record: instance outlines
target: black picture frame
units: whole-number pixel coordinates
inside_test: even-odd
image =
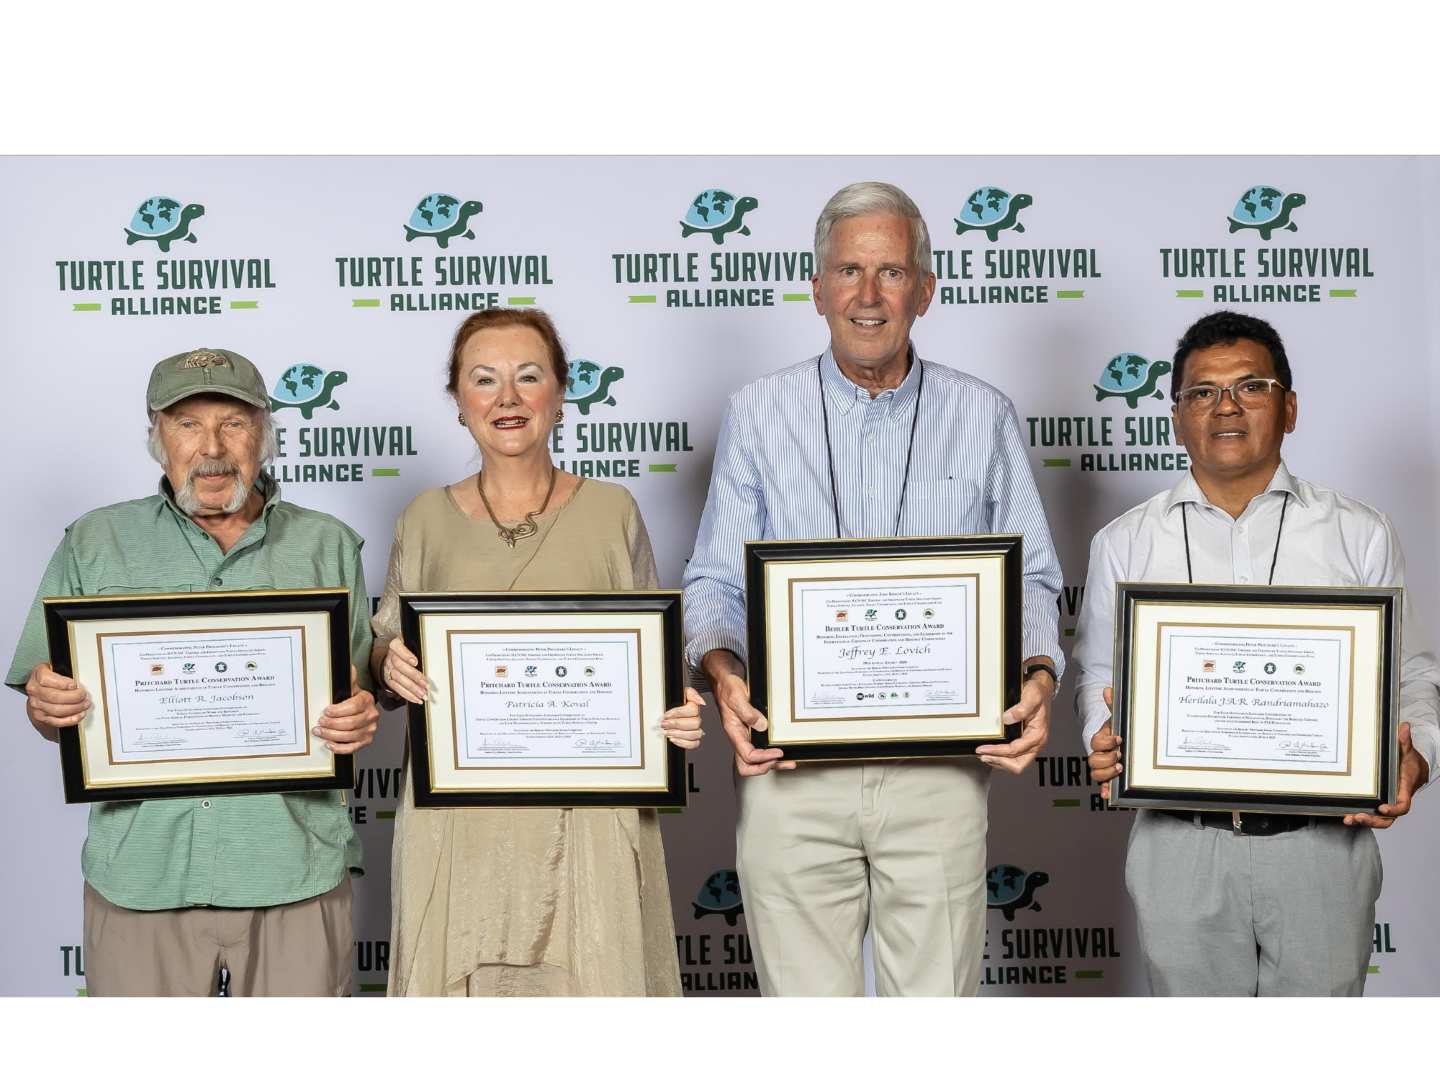
[[[1003,708],[1008,709],[1020,701],[1023,659],[1023,537],[1019,534],[747,542],[745,548],[747,635],[747,659],[751,706],[767,713],[770,679],[768,622],[765,616],[765,571],[767,564],[779,561],[801,561],[999,555],[1002,559],[1003,624],[1001,642],[1004,683],[1002,690]],[[1012,742],[1020,736],[1021,724],[1004,725],[1002,737],[923,740],[858,740],[818,744],[772,743],[770,732],[751,730],[751,741],[758,750],[781,744],[786,760],[851,760],[973,755],[978,746]]]
[[[328,665],[332,704],[351,697],[349,592],[348,588],[296,590],[242,590],[207,593],[157,594],[45,598],[43,602],[51,666],[58,675],[74,678],[70,628],[72,622],[185,617],[322,613],[327,616],[330,644]],[[108,802],[349,789],[354,786],[353,754],[332,754],[333,773],[326,777],[266,778],[225,781],[204,780],[96,787],[86,783],[78,725],[58,729],[65,799],[66,803]]]
[[[1119,582],[1116,587],[1112,730],[1121,736],[1121,773],[1110,781],[1110,806],[1128,808],[1335,816],[1377,812],[1380,805],[1393,803],[1396,789],[1402,589],[1250,585],[1220,585]],[[1279,793],[1226,794],[1199,787],[1187,789],[1144,787],[1132,783],[1130,753],[1132,743],[1135,610],[1143,602],[1312,607],[1381,607],[1379,743],[1377,749],[1379,792],[1375,798]]]
[[[550,614],[625,613],[660,614],[662,630],[664,705],[665,710],[685,704],[682,598],[679,590],[648,591],[444,593],[400,594],[401,639],[425,667],[419,623],[423,615]],[[689,801],[685,750],[666,739],[666,790],[610,790],[465,791],[435,790],[431,773],[427,706],[407,703],[410,764],[413,800],[416,808],[532,808],[539,807],[684,808]]]

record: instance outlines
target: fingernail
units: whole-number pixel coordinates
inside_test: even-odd
[[[311,729],[311,734],[318,737],[321,733],[321,729],[317,725],[317,727]]]

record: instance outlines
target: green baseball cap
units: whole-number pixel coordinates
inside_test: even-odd
[[[271,402],[262,376],[251,362],[239,354],[229,350],[203,348],[193,351],[177,354],[159,362],[152,371],[147,391],[147,408],[153,412],[158,412],[189,396],[206,393],[231,396],[259,408],[269,409]]]

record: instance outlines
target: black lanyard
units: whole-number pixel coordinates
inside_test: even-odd
[[[1285,491],[1279,523],[1277,529],[1277,535],[1267,584],[1272,584],[1277,561],[1281,534],[1286,511],[1288,509],[1289,491]],[[1193,584],[1193,573],[1191,567],[1191,558],[1188,534],[1188,518],[1186,514],[1187,504],[1182,502],[1182,526],[1184,533],[1187,567],[1187,580]]]
[[[903,479],[893,536],[898,537],[904,509],[919,413],[924,374],[923,363],[917,355],[915,361],[919,368],[916,396]],[[823,357],[817,359],[817,375],[819,379],[820,395],[830,477],[836,534],[837,539],[843,538],[838,505],[838,490],[835,473],[822,366]]]

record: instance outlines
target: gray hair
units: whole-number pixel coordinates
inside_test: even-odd
[[[816,224],[814,242],[817,273],[823,270],[834,225],[841,219],[880,213],[891,214],[905,218],[910,224],[914,244],[913,259],[922,275],[931,272],[931,244],[927,226],[917,206],[904,191],[893,185],[880,182],[861,182],[846,186],[833,195],[822,210]]]
[[[254,406],[250,406],[255,421],[260,428],[259,451],[259,462],[263,467],[278,455],[278,444],[271,411]],[[164,448],[158,421],[159,412],[152,410],[148,412],[149,424],[147,435],[147,449],[151,457],[164,468],[168,465],[168,456]]]

